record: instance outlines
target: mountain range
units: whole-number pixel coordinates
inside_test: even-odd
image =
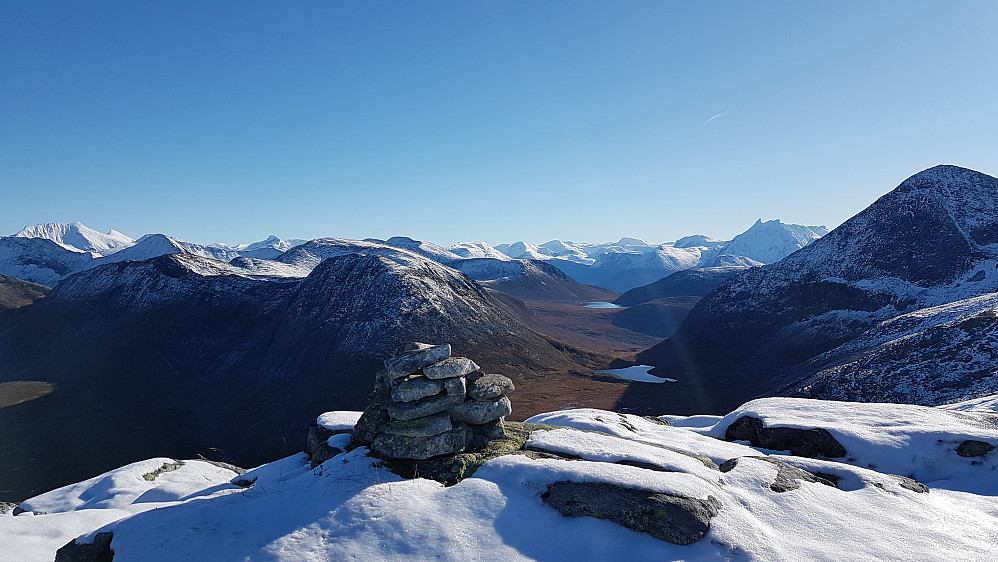
[[[755,396],[779,393],[856,400],[888,400],[933,405],[991,391],[998,386],[994,340],[995,292],[998,287],[998,179],[956,166],[936,166],[911,177],[827,235],[778,262],[735,274],[698,302],[673,337],[639,354],[636,362],[655,366],[653,373],[680,381],[667,389],[626,397],[623,401],[676,408],[687,412],[722,411]]]
[[[674,272],[696,267],[731,266],[755,266],[776,261],[828,232],[824,227],[811,227],[759,220],[751,228],[726,243],[702,235],[686,237],[675,243],[655,244],[632,238],[623,238],[614,243],[584,244],[555,240],[539,245],[520,242],[493,247],[484,242],[461,243],[447,248],[428,242],[399,236],[383,240],[348,241],[347,244],[374,243],[406,249],[452,267],[467,259],[485,259],[499,261],[526,260],[544,261],[558,268],[579,283],[600,286],[613,291],[623,291],[656,281]],[[281,261],[282,255],[309,241],[295,239],[283,240],[273,235],[260,242],[232,246],[221,244],[202,245],[159,234],[149,234],[135,240],[114,230],[105,235],[80,223],[48,223],[26,227],[12,237],[0,237],[0,273],[51,286],[74,273],[103,264],[129,260],[138,261],[168,254],[190,254],[226,261],[237,259]],[[258,262],[251,266],[261,271],[273,265]]]

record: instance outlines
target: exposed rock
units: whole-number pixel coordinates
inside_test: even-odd
[[[469,377],[468,394],[473,400],[491,400],[514,391],[515,387],[511,379],[502,375],[496,374],[485,374],[478,377]]]
[[[501,438],[505,433],[505,427],[503,417],[498,419],[484,424],[469,424],[472,430],[472,440],[468,447],[473,450],[480,450],[486,448],[491,441]]]
[[[380,457],[422,460],[438,456],[463,452],[471,438],[471,430],[467,425],[461,424],[450,431],[427,437],[416,437],[396,435],[388,433],[380,433],[375,439],[371,446],[372,451]]]
[[[959,456],[966,457],[982,457],[984,456],[997,447],[989,443],[975,440],[966,440],[957,447],[956,451]]]
[[[813,458],[817,457],[838,458],[846,456],[846,450],[827,430],[820,428],[806,429],[779,427],[765,428],[761,419],[748,416],[744,416],[739,418],[728,427],[725,434],[725,439],[729,441],[746,440],[756,446],[774,450],[787,450],[796,456]]]
[[[493,421],[510,414],[512,410],[510,401],[506,396],[502,396],[497,399],[488,401],[476,401],[474,400],[466,401],[452,408],[450,412],[451,418],[455,421],[459,421],[474,424],[482,424]]]
[[[928,493],[929,489],[926,485],[911,478],[898,475],[889,475],[895,479],[900,486],[911,491],[918,493]]]
[[[510,454],[523,454],[529,456],[535,455],[523,449],[532,432],[554,429],[551,425],[519,422],[504,422],[504,436],[488,442],[487,447],[481,450],[471,451],[419,461],[408,459],[391,458],[384,461],[392,472],[406,478],[420,477],[435,480],[449,486],[473,475],[478,468],[491,459]]]
[[[331,458],[343,452],[341,448],[331,447],[328,443],[328,438],[336,434],[351,433],[345,430],[330,430],[324,427],[320,426],[317,422],[313,422],[310,426],[306,444],[305,453],[308,454],[311,467],[314,468]]]
[[[445,392],[450,396],[465,396],[467,389],[466,377],[456,377],[443,380]]]
[[[449,396],[445,394],[441,394],[413,402],[403,403],[394,403],[389,405],[387,409],[389,415],[396,420],[409,420],[427,416],[445,411],[462,403],[464,400],[464,396]]]
[[[701,539],[708,533],[711,518],[718,514],[721,504],[717,499],[711,496],[704,500],[628,488],[606,483],[560,481],[549,485],[541,497],[544,503],[556,509],[565,516],[589,516],[606,519],[634,530],[674,544],[689,545]]]
[[[408,420],[392,421],[382,427],[382,431],[392,434],[401,436],[420,437],[429,437],[453,430],[453,428],[450,417],[445,413]]]
[[[375,439],[378,429],[391,421],[387,410],[384,406],[377,404],[372,404],[364,410],[352,433],[352,443],[358,445],[369,445]]]
[[[0,515],[4,515],[17,509],[19,504],[16,503],[0,501]]]
[[[836,488],[836,483],[823,477],[773,458],[757,456],[750,456],[745,458],[769,462],[777,467],[777,473],[775,479],[770,485],[771,490],[778,493],[786,492],[800,488],[800,481],[822,484]],[[732,458],[721,464],[719,468],[721,472],[728,472],[735,468],[739,462],[740,458]]]
[[[450,357],[426,367],[422,369],[423,373],[427,378],[434,379],[445,379],[465,376],[478,370],[480,368],[472,360],[462,357]]]
[[[407,376],[420,370],[450,357],[451,349],[449,344],[433,346],[416,342],[411,345],[412,349],[407,349],[400,354],[385,361],[385,367],[394,379]]]
[[[96,534],[91,543],[77,543],[75,539],[57,550],[55,562],[112,562],[115,554],[111,548],[111,543],[113,536],[113,532],[102,532]]]
[[[184,466],[184,462],[179,460],[174,460],[173,462],[165,463],[156,469],[148,473],[143,474],[143,478],[148,481],[153,481],[161,474],[174,471]]]
[[[411,377],[404,380],[396,386],[391,393],[391,398],[393,402],[399,403],[410,402],[438,394],[443,390],[444,386],[441,381],[431,380],[424,377]]]

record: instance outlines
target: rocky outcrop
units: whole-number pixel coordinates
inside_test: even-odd
[[[378,373],[370,402],[353,430],[352,441],[354,445],[369,445],[375,455],[386,460],[421,460],[486,448],[490,442],[504,437],[504,417],[511,412],[511,403],[505,394],[515,389],[512,381],[504,375],[479,373],[476,362],[464,357],[452,357],[450,344],[438,345],[414,343],[384,362],[385,369]]]
[[[113,538],[113,533],[109,532],[96,533],[91,543],[81,543],[74,540],[57,550],[55,562],[112,562],[115,554],[111,548],[111,542]]]
[[[765,427],[761,419],[748,416],[744,416],[739,418],[726,429],[725,439],[729,441],[743,440],[748,441],[756,446],[774,450],[788,450],[795,456],[808,457],[840,458],[846,456],[846,449],[824,428],[806,429],[783,427]]]
[[[660,540],[681,545],[692,544],[705,536],[709,529],[710,519],[718,514],[721,504],[715,497],[709,496],[705,499],[690,498],[629,488],[606,483],[559,481],[549,485],[541,497],[544,503],[556,509],[564,516],[589,516],[612,521],[636,531],[646,533]]]

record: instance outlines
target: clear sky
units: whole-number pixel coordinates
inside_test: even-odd
[[[947,162],[998,175],[998,1],[727,2],[486,0],[267,2],[59,2],[0,0],[0,234],[12,234],[28,223],[79,221],[99,230],[115,229],[135,237],[154,231],[201,243],[257,241],[272,233],[287,238],[408,236],[447,245],[460,241],[611,241],[627,235],[662,242],[697,233],[728,239],[761,218],[834,227],[919,170]]]

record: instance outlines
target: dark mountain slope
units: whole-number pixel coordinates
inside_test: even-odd
[[[300,450],[300,430],[322,410],[362,408],[382,359],[407,340],[451,342],[455,353],[472,357],[485,369],[506,373],[521,383],[544,377],[545,372],[581,369],[570,356],[505,314],[482,287],[459,272],[403,249],[397,261],[382,255],[343,254],[323,261],[305,279],[278,281],[249,277],[226,263],[190,255],[168,255],[141,262],[124,262],[98,267],[67,278],[50,296],[29,307],[7,311],[0,332],[0,380],[37,380],[56,385],[52,394],[0,410],[0,479],[13,499],[138,459],[164,455],[187,459],[199,453],[251,466]]]
[[[701,300],[674,336],[637,356],[639,362],[656,366],[654,373],[681,381],[657,392],[660,396],[624,397],[660,410],[663,402],[685,404],[686,411],[725,411],[751,397],[774,392],[794,375],[785,370],[849,341],[878,322],[922,308],[983,294],[998,288],[998,277],[993,272],[998,251],[998,179],[956,166],[938,166],[915,175],[832,232],[777,263],[737,274]]]
[[[51,291],[48,287],[4,275],[0,275],[0,310],[7,309],[17,308],[28,305],[46,296]]]

